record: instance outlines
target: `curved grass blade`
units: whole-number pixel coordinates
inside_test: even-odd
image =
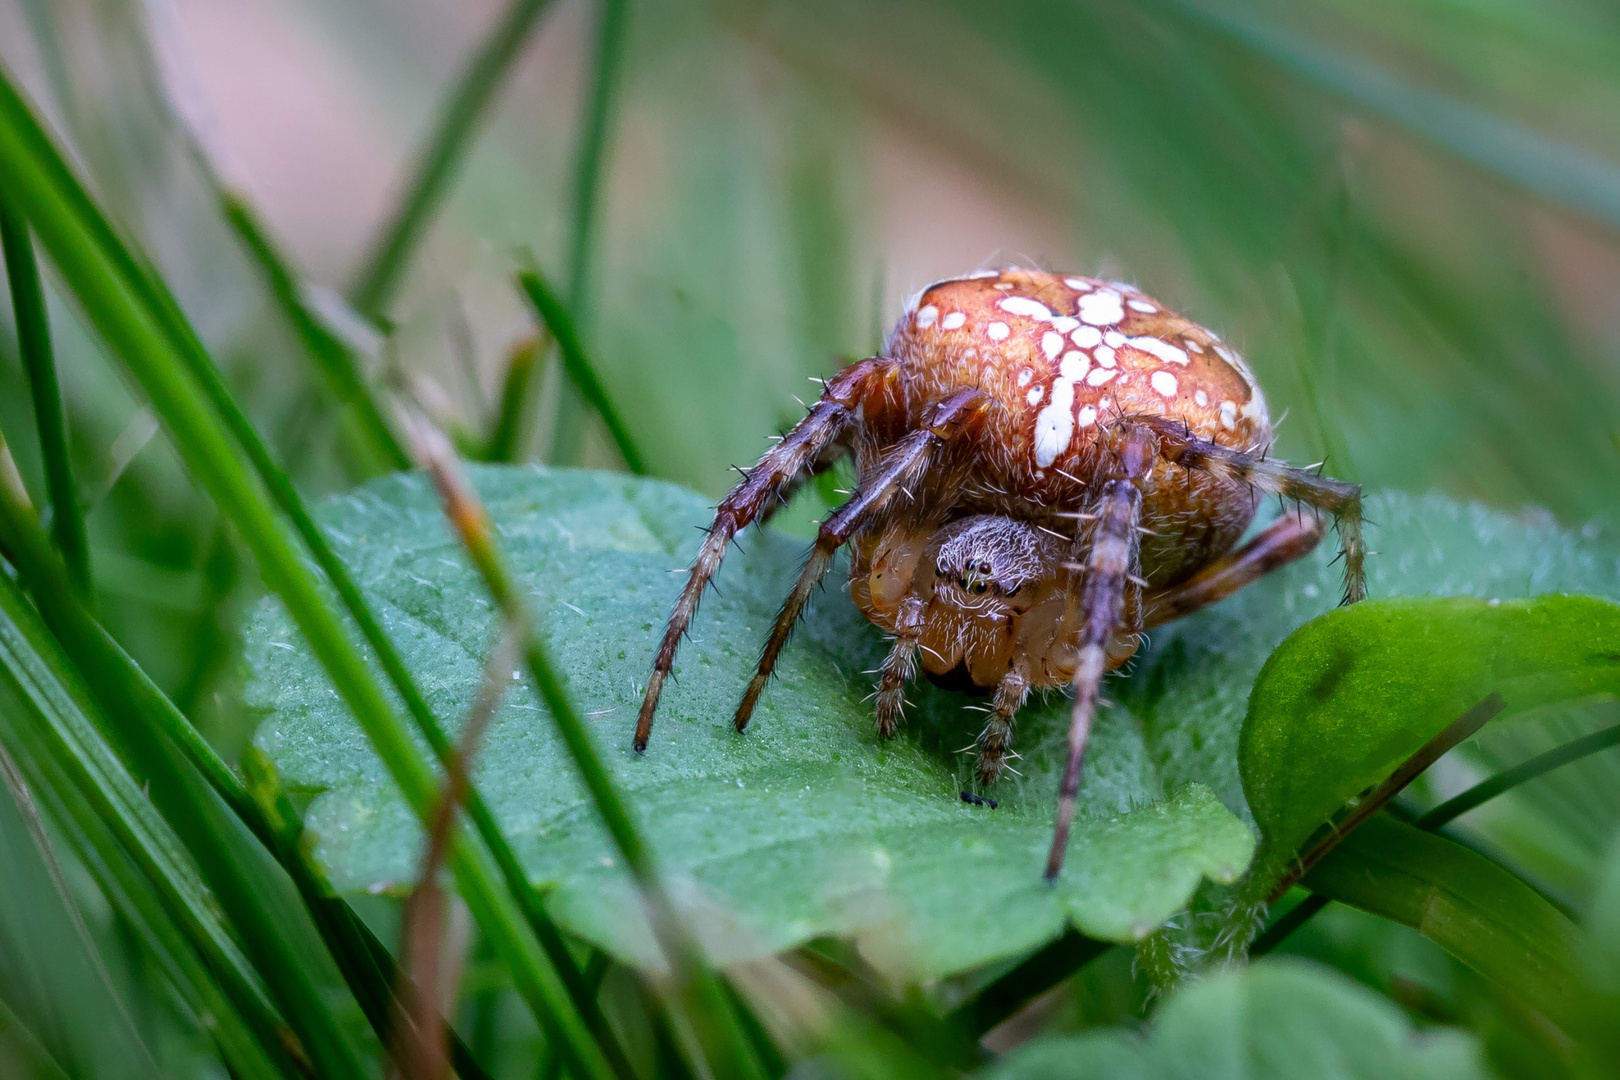
[[[1620,226],[1620,165],[1503,119],[1449,96],[1411,84],[1376,65],[1344,52],[1320,47],[1224,5],[1218,12],[1200,3],[1174,0],[1174,7],[1295,75],[1342,97],[1506,181],[1558,205],[1612,226]]]
[[[515,0],[475,55],[442,110],[432,134],[415,160],[402,200],[379,235],[349,291],[352,302],[361,313],[374,318],[380,316],[481,121],[483,115],[550,0]]]
[[[572,216],[568,268],[568,310],[576,323],[583,323],[588,315],[590,259],[594,244],[600,190],[618,95],[628,20],[628,0],[599,0],[590,90],[583,104],[575,155]],[[555,464],[571,463],[577,454],[584,427],[569,386],[560,384],[556,396],[552,445],[547,460]]]
[[[267,585],[281,596],[342,696],[349,704],[420,819],[429,816],[437,788],[427,762],[421,758],[338,618],[328,609],[313,576],[283,532],[264,493],[253,482],[188,371],[215,391],[214,399],[250,450],[258,448],[261,468],[297,506],[296,494],[265,453],[262,442],[225,392],[216,370],[160,283],[142,273],[99,215],[22,101],[7,82],[0,80],[0,174],[14,187],[46,247],[99,330],[146,391],[191,471],[230,517],[256,557]],[[583,1076],[608,1077],[612,1071],[551,964],[521,928],[521,915],[495,882],[496,871],[483,850],[460,829],[451,859],[463,896],[507,962],[538,1021],[565,1047],[572,1066]]]
[[[70,668],[13,582],[0,578],[0,693],[9,703],[0,713],[0,734],[36,789],[58,795],[87,833],[93,828],[108,830],[161,900],[166,917],[174,922],[252,1032],[261,1060],[267,1053],[283,1058],[291,1035],[270,1002],[264,983],[221,923],[203,885],[186,859],[184,849],[83,710],[80,699],[57,678]]]
[[[16,321],[19,351],[27,374],[41,449],[51,509],[53,535],[71,572],[74,584],[87,596],[91,587],[88,547],[81,509],[76,495],[66,431],[66,420],[58,382],[43,289],[28,225],[5,198],[0,198],[0,235]]]
[[[1548,751],[1476,784],[1424,813],[1413,822],[1416,827],[1429,831],[1437,831],[1456,818],[1515,787],[1598,752],[1620,745],[1620,725],[1614,725]],[[1274,949],[1330,903],[1330,898],[1314,892],[1290,909],[1257,938],[1251,950],[1251,956],[1260,956]]]
[[[569,380],[583,398],[600,416],[629,471],[637,475],[646,475],[645,462],[632,437],[583,350],[573,317],[536,269],[519,271],[517,282],[543,323],[555,338]]]
[[[78,903],[56,856],[42,816],[27,782],[9,752],[0,743],[0,778],[14,803],[83,953],[112,1003],[119,1024],[125,1029],[129,1042],[139,1053],[138,1067],[153,1077],[161,1077],[161,1071],[145,1042],[85,922]]]
[[[217,192],[225,217],[265,275],[270,291],[307,353],[315,361],[341,403],[351,406],[375,453],[390,469],[408,469],[408,460],[384,418],[373,393],[361,376],[352,351],[309,310],[302,298],[299,281],[250,206],[240,195],[221,189]]]
[[[762,1068],[717,977],[707,966],[695,941],[681,922],[642,837],[571,700],[567,695],[535,626],[526,601],[496,543],[493,523],[461,471],[452,447],[436,429],[409,415],[404,417],[414,448],[438,487],[445,514],[504,619],[508,632],[521,643],[524,657],[541,696],[602,821],[639,888],[654,935],[676,981],[675,995],[684,1007],[677,1019],[696,1039],[699,1048],[714,1060],[722,1076],[763,1077]]]
[[[76,657],[91,689],[109,715],[126,712],[129,723],[164,733],[288,874],[344,978],[383,1045],[387,1046],[395,976],[392,960],[345,901],[338,898],[307,854],[299,820],[284,799],[267,801],[266,791],[274,790],[274,784],[261,779],[250,793],[184,716],[64,586],[66,576],[21,507],[0,492],[0,540],[52,632]],[[458,1038],[452,1045],[458,1074],[470,1080],[483,1074]],[[247,762],[251,767],[258,760],[250,753]]]
[[[1578,928],[1556,908],[1508,870],[1453,841],[1399,821],[1387,814],[1373,817],[1318,864],[1303,882],[1313,891],[1414,928],[1479,973],[1566,1029],[1579,1015]]]

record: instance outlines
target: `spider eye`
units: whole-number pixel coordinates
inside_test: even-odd
[[[972,585],[971,590],[974,594],[983,595],[989,588],[988,584],[982,581],[977,581]]]
[[[979,564],[978,569],[981,574],[989,574],[992,568],[990,563],[988,561],[984,561]]]

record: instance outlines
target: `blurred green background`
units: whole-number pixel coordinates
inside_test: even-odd
[[[905,296],[938,277],[1004,262],[1125,278],[1218,331],[1246,352],[1282,422],[1278,452],[1375,489],[1438,490],[1611,538],[1620,516],[1620,7],[1595,0],[1313,0],[1307,3],[1024,0],[630,1],[588,259],[574,281],[579,130],[590,85],[599,4],[556,0],[542,14],[386,311],[398,331],[372,365],[402,368],[444,420],[487,431],[511,351],[536,330],[509,278],[515,250],[531,247],[553,280],[568,284],[594,364],[657,474],[715,495],[798,415],[808,382],[876,349]],[[0,54],[107,205],[149,250],[306,495],[343,490],[379,469],[301,350],[217,208],[207,170],[245,194],[313,286],[345,291],[392,209],[449,86],[502,10],[485,0],[0,0]],[[238,704],[237,623],[260,588],[235,540],[66,303],[53,293],[53,320],[102,616],[126,647],[233,761],[253,723]],[[1522,789],[1479,816],[1478,840],[1579,910],[1620,815],[1620,765],[1600,756]],[[1493,1023],[1491,993],[1417,935],[1335,909],[1292,943],[1391,995],[1418,1018]],[[76,977],[63,927],[0,896],[0,979],[32,1000],[90,1004],[44,984]],[[615,468],[613,445],[558,386],[549,366],[522,456]],[[1114,962],[1092,966],[1050,1006],[1052,1024],[1098,1024],[1139,1008],[1141,987]],[[44,490],[9,307],[0,306],[0,421],[31,490]],[[1473,760],[1512,763],[1616,718],[1597,705],[1487,740]],[[821,510],[813,495],[781,520],[800,530]],[[0,843],[27,846],[14,820],[3,819]]]

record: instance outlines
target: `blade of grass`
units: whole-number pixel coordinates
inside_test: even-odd
[[[1508,121],[1446,95],[1410,84],[1383,68],[1345,52],[1321,47],[1226,5],[1218,11],[1196,2],[1171,0],[1174,7],[1238,44],[1298,77],[1334,93],[1506,181],[1560,206],[1614,227],[1620,226],[1620,165],[1583,150]]]
[[[1456,842],[1381,813],[1357,831],[1313,870],[1304,883],[1316,892],[1415,928],[1454,956],[1568,1030],[1579,1013],[1580,981],[1577,977],[1580,931],[1569,918],[1508,870]]]
[[[309,356],[315,361],[341,403],[351,406],[376,455],[391,469],[408,469],[408,459],[385,420],[376,399],[360,373],[353,352],[305,305],[299,281],[250,206],[240,195],[221,189],[218,193],[226,219],[262,271],[273,296]]]
[[[362,1055],[322,1001],[321,978],[305,956],[306,937],[300,933],[302,911],[288,892],[221,803],[180,760],[169,745],[154,737],[157,730],[141,722],[133,707],[115,700],[113,713],[96,726],[98,733],[117,731],[116,746],[146,782],[152,800],[193,858],[214,896],[238,932],[245,951],[265,980],[275,1002],[318,1068],[343,1076],[361,1067]],[[20,509],[8,499],[1,498],[8,541]],[[40,636],[48,632],[41,622],[37,624]],[[95,716],[95,710],[86,707],[86,716]]]
[[[1476,733],[1483,725],[1506,708],[1506,703],[1500,694],[1493,691],[1422,746],[1372,791],[1356,802],[1348,814],[1331,825],[1326,833],[1302,855],[1294,860],[1273,886],[1267,902],[1275,903],[1334,848],[1386,806],[1419,775],[1448,751]]]
[[[1057,939],[1034,953],[960,1004],[945,1017],[946,1026],[965,1031],[975,1040],[1015,1014],[1027,1003],[1071,976],[1108,950],[1112,945],[1085,937],[1070,927]]]
[[[644,841],[575,708],[567,696],[533,622],[525,599],[495,542],[494,524],[461,472],[452,445],[438,430],[408,413],[401,418],[413,449],[439,490],[446,517],[483,580],[508,629],[520,641],[530,673],[600,817],[640,891],[651,928],[675,980],[676,996],[685,1006],[675,1018],[691,1032],[722,1076],[763,1077],[763,1071],[720,983],[679,918]]]
[[[220,922],[203,885],[185,859],[182,846],[56,674],[67,669],[37,617],[9,578],[0,577],[0,685],[11,706],[0,710],[0,735],[6,736],[13,756],[23,767],[47,770],[30,777],[36,789],[58,794],[84,830],[107,829],[157,895],[167,918],[173,920],[247,1025],[261,1051],[282,1057],[293,1039],[276,1012],[257,973]]]
[[[586,325],[589,317],[589,285],[600,191],[618,94],[628,20],[628,0],[599,0],[590,89],[582,107],[575,154],[572,215],[568,267],[568,310],[576,325]],[[557,384],[552,445],[547,460],[555,464],[570,464],[576,458],[585,427],[574,396],[577,392],[564,383]]]
[[[537,270],[529,269],[518,272],[517,284],[529,300],[539,318],[555,339],[569,380],[581,396],[600,416],[630,472],[646,476],[644,459],[583,350],[576,329],[576,322]]]
[[[0,997],[0,1059],[21,1067],[27,1071],[23,1074],[35,1080],[70,1080],[69,1074],[63,1070],[46,1048],[4,1001]]]
[[[161,1072],[132,1017],[95,941],[84,921],[79,905],[58,861],[41,814],[27,783],[12,756],[0,744],[0,777],[15,805],[60,903],[68,918],[81,949],[112,1003],[119,1023],[125,1030],[130,1043],[138,1052],[138,1067],[153,1077],[161,1077]]]
[[[516,460],[521,447],[525,444],[525,422],[530,411],[528,403],[533,395],[536,373],[546,352],[546,343],[543,337],[529,337],[514,345],[508,353],[497,414],[483,449],[482,459],[494,462],[511,462]]]
[[[0,234],[15,316],[19,349],[30,388],[46,477],[54,537],[70,569],[75,587],[88,596],[91,585],[88,548],[83,518],[75,491],[66,430],[66,420],[59,388],[42,285],[28,225],[5,198],[0,198]]]
[[[401,202],[379,234],[349,290],[355,309],[372,318],[380,317],[447,186],[478,129],[483,116],[550,0],[514,0],[472,59],[444,105],[433,132],[416,157]]]
[[[78,660],[89,686],[109,716],[125,712],[126,725],[139,724],[164,733],[289,875],[343,977],[385,1047],[388,1043],[395,975],[392,961],[345,902],[336,896],[308,855],[298,817],[284,799],[267,801],[264,793],[275,786],[262,780],[253,791],[244,786],[183,715],[64,586],[66,574],[25,512],[14,500],[0,492],[0,540],[50,630]],[[454,1047],[457,1072],[467,1080],[482,1075],[464,1046]],[[376,957],[380,950],[387,969],[379,969]],[[247,760],[250,765],[258,763],[253,750]]]
[[[296,494],[263,452],[262,442],[223,389],[216,370],[175,305],[156,281],[144,275],[99,214],[10,83],[0,80],[0,176],[13,186],[47,249],[103,337],[142,385],[195,478],[210,492],[255,554],[266,583],[282,600],[422,822],[429,817],[436,788],[428,764],[421,758],[336,616],[327,608],[312,575],[281,530],[264,492],[253,483],[199,390],[187,377],[190,372],[212,389],[229,422],[234,409],[243,443],[264,455],[262,467],[296,506]],[[495,886],[495,870],[484,851],[459,830],[451,861],[465,900],[503,955],[536,1019],[566,1048],[572,1068],[584,1076],[608,1076],[609,1067],[551,964],[523,931],[511,898]],[[309,522],[315,541],[325,546]]]
[[[1620,745],[1620,725],[1614,725],[1538,755],[1510,769],[1484,780],[1424,813],[1413,822],[1416,827],[1428,831],[1437,831],[1453,820],[1519,785],[1595,753]],[[1257,938],[1251,950],[1253,956],[1263,955],[1275,948],[1327,906],[1332,900],[1319,893],[1314,893],[1302,900],[1277,920]]]

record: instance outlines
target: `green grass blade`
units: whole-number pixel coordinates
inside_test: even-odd
[[[629,431],[584,352],[578,336],[574,319],[537,270],[523,270],[517,276],[518,285],[532,305],[537,315],[555,338],[569,380],[581,396],[600,416],[630,472],[646,476],[645,462]]]
[[[568,310],[577,324],[584,325],[589,317],[589,284],[602,180],[619,91],[628,22],[628,0],[600,0],[590,89],[582,108],[575,153],[572,216],[568,265]],[[577,455],[584,428],[574,400],[575,392],[560,384],[555,402],[556,412],[551,450],[547,460],[559,464],[571,463]]]
[[[282,1046],[289,1033],[271,1005],[262,981],[217,917],[212,902],[175,837],[91,721],[72,692],[59,681],[59,673],[70,669],[13,582],[0,579],[0,690],[9,707],[0,710],[0,732],[21,767],[38,770],[28,778],[37,790],[55,792],[80,818],[80,827],[107,828],[161,900],[167,918],[173,920],[250,1028],[261,1051]]]
[[[271,293],[307,353],[314,360],[341,402],[352,407],[377,456],[394,470],[408,468],[408,460],[383,416],[375,396],[361,375],[351,350],[310,311],[303,300],[299,281],[250,206],[240,195],[220,189],[218,193],[225,217],[266,278]]]
[[[64,1071],[38,1039],[4,1001],[0,998],[0,1059],[26,1069],[25,1075],[35,1080],[70,1080],[69,1074]]]
[[[1323,48],[1226,5],[1218,12],[1199,4],[1177,0],[1175,7],[1298,77],[1332,92],[1487,171],[1546,200],[1610,225],[1620,227],[1620,165],[1496,116],[1444,94],[1410,84],[1383,68],[1342,51]]]
[[[1413,927],[1482,975],[1564,1027],[1578,1014],[1578,928],[1561,912],[1509,871],[1458,843],[1381,814],[1351,834],[1306,877],[1304,884],[1315,892]]]
[[[513,462],[525,441],[526,427],[536,375],[546,350],[544,339],[532,338],[517,344],[508,355],[506,372],[503,379],[497,414],[481,454],[482,459],[493,462]]]
[[[187,370],[218,377],[199,345],[195,353],[174,343],[177,335],[196,341],[172,302],[156,296],[161,287],[140,274],[74,180],[62,159],[9,84],[0,83],[0,176],[13,186],[47,249],[103,337],[142,385],[195,478],[210,492],[256,556],[265,583],[279,595],[423,823],[430,817],[438,792],[430,767],[418,752],[339,621],[326,606],[314,578],[283,532],[263,491],[255,485],[198,388],[187,377]],[[610,1076],[610,1068],[552,966],[525,931],[512,899],[498,887],[488,856],[459,829],[451,860],[463,897],[510,967],[536,1018],[564,1048],[575,1071],[583,1076]],[[241,419],[246,435],[263,451],[249,423]]]
[[[19,349],[28,378],[45,470],[52,517],[52,532],[79,590],[88,596],[90,588],[89,554],[82,513],[75,491],[66,430],[66,422],[57,376],[42,285],[27,223],[4,199],[0,199],[0,233],[16,321]]]
[[[676,981],[676,995],[685,1007],[683,1016],[706,1053],[712,1054],[721,1075],[737,1077],[764,1076],[761,1066],[724,990],[679,917],[636,823],[601,759],[579,713],[567,695],[532,620],[525,598],[497,545],[493,523],[461,473],[450,444],[434,430],[421,423],[412,440],[440,491],[447,519],[456,532],[509,629],[522,640],[525,662],[598,814],[640,890],[653,932]]]
[[[90,686],[109,715],[127,709],[130,720],[167,735],[289,875],[326,946],[383,1046],[390,1046],[389,1029],[397,1012],[395,998],[396,974],[390,957],[382,969],[376,961],[377,949],[368,929],[330,888],[304,847],[301,825],[282,797],[273,814],[265,806],[266,782],[250,793],[182,714],[93,618],[78,599],[62,588],[66,576],[19,505],[0,494],[0,538],[48,626],[77,658]],[[483,1074],[457,1040],[458,1074],[471,1080]]]
[[[976,993],[949,1013],[945,1019],[947,1027],[977,1038],[1010,1017],[1035,997],[1057,985],[1112,947],[1109,943],[1086,938],[1071,928],[1056,940],[1036,952]]]
[[[1620,745],[1620,725],[1614,725],[1548,751],[1475,785],[1424,813],[1415,823],[1420,828],[1434,830],[1490,800],[1521,784],[1590,755]]]
[[[161,1071],[131,1014],[84,919],[77,900],[57,858],[42,815],[27,782],[11,755],[0,744],[0,777],[14,804],[61,906],[67,917],[81,950],[112,1003],[118,1023],[125,1029],[130,1044],[138,1053],[137,1067],[155,1078],[161,1076]]]
[[[350,291],[351,301],[362,314],[375,318],[381,315],[446,188],[478,128],[483,115],[550,0],[515,0],[479,49],[446,102],[431,135],[414,162],[402,200],[373,245]]]

